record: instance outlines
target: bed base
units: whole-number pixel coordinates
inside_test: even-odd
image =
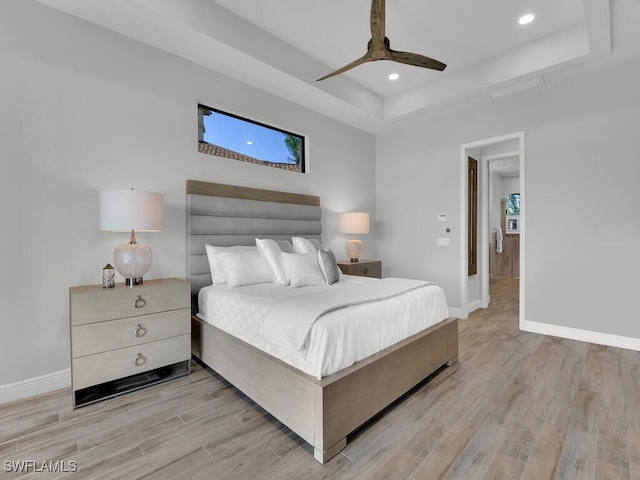
[[[321,380],[304,373],[207,323],[194,316],[192,320],[192,353],[312,446],[316,460],[323,464],[346,447],[348,435],[444,365],[451,366],[458,360],[458,321],[454,318],[447,319],[351,366]]]
[[[315,459],[323,463],[340,452],[347,444],[347,436],[442,366],[455,363],[458,352],[458,325],[456,319],[447,319],[421,332],[328,377],[318,380],[194,317],[192,323],[192,350],[193,354],[306,441],[313,446]],[[186,184],[187,202],[187,273],[192,289],[194,314],[197,310],[197,294],[202,287],[212,283],[205,245],[255,245],[255,238],[291,239],[294,235],[321,240],[322,229],[320,199],[316,196],[188,180]]]

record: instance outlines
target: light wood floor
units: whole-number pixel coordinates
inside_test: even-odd
[[[0,406],[0,478],[65,478],[65,474],[6,473],[6,461],[26,460],[75,462],[79,472],[66,474],[66,478],[161,479],[413,479],[592,479],[640,479],[640,353],[518,331],[517,280],[504,278],[492,281],[490,309],[474,312],[469,319],[460,322],[460,361],[451,368],[445,368],[353,435],[343,452],[323,466],[315,462],[307,445],[215,376],[198,366],[189,377],[72,411],[69,389]]]

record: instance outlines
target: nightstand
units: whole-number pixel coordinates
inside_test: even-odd
[[[382,266],[381,261],[369,260],[361,260],[358,262],[338,262],[338,266],[343,274],[378,278],[382,278]]]
[[[104,288],[100,285],[73,287],[69,288],[71,343],[71,364],[73,399],[74,408],[184,375],[190,373],[191,344],[190,303],[190,282],[175,278],[145,281],[143,285],[131,287],[119,284],[114,288]]]

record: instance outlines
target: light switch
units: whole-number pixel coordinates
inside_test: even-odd
[[[450,246],[450,239],[446,237],[441,237],[437,238],[437,246]]]

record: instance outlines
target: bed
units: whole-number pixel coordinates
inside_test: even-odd
[[[347,445],[347,436],[445,364],[449,366],[457,361],[458,347],[458,319],[446,318],[350,365],[326,376],[308,373],[216,326],[198,316],[198,294],[212,283],[205,245],[225,247],[255,245],[255,237],[289,241],[296,236],[317,240],[321,239],[321,211],[319,197],[188,180],[186,185],[187,203],[187,272],[192,291],[192,354],[223,377],[312,446],[316,460],[323,464],[338,453]]]

